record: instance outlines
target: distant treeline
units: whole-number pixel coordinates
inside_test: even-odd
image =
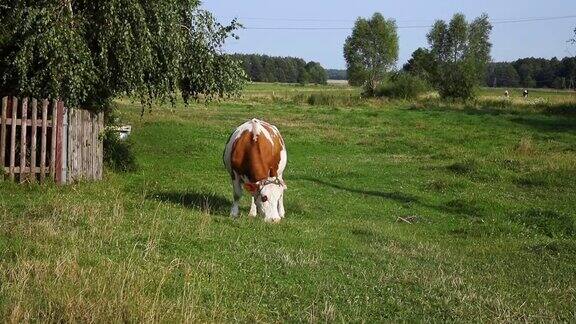
[[[249,54],[234,54],[233,56],[241,61],[244,69],[250,80],[256,82],[302,83],[303,84],[307,83],[326,84],[328,78],[325,70],[318,62],[307,62],[303,59],[290,57],[274,57],[265,55]]]
[[[538,88],[573,89],[576,87],[576,57],[567,57],[561,60],[554,58],[550,59],[534,58],[528,58],[520,59],[512,62],[490,63],[486,75],[486,85],[492,87],[515,87]]]
[[[514,87],[537,88],[576,89],[576,57],[566,57],[561,60],[554,58],[550,59],[536,58],[525,58],[510,62],[498,62],[490,63],[487,68],[485,82],[485,86],[492,87]],[[347,75],[346,70],[329,69],[327,71],[329,79],[340,80],[347,80]]]
[[[348,80],[347,70],[333,69],[327,69],[328,79],[333,80]]]
[[[537,88],[576,89],[576,57],[566,57],[561,60],[554,58],[550,59],[536,58],[525,58],[510,62],[495,62],[488,65],[486,73],[485,85],[489,87],[514,87]],[[273,57],[265,55],[251,55],[234,54],[235,57],[241,60],[247,74],[252,81],[259,82],[306,83],[326,84],[327,79],[338,80],[348,80],[347,71],[339,69],[325,69],[317,62],[307,62],[300,58],[286,57]]]

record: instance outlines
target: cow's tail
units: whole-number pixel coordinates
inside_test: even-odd
[[[252,130],[251,130],[253,137],[252,136],[253,141],[257,141],[260,134],[261,129],[259,128],[261,127],[260,122],[259,120],[254,118],[251,121]]]

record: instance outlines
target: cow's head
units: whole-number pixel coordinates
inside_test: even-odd
[[[282,219],[279,213],[279,206],[280,200],[283,196],[284,191],[287,187],[283,180],[276,178],[270,178],[270,179],[253,183],[245,183],[244,186],[253,196],[256,207],[259,214],[264,216],[266,222],[278,222]]]

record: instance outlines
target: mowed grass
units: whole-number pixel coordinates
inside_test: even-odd
[[[576,321],[576,119],[573,114],[559,115],[522,111],[523,107],[489,109],[481,105],[472,109],[446,106],[436,109],[408,102],[361,103],[356,106],[313,106],[292,100],[290,94],[276,99],[276,91],[300,95],[305,88],[281,85],[251,85],[244,97],[214,103],[156,107],[140,119],[140,107],[126,99],[117,101],[122,119],[134,125],[132,137],[140,169],[127,175],[106,171],[105,181],[68,186],[0,184],[0,316],[8,321],[185,321],[192,322],[367,321],[398,320],[417,321]],[[279,225],[265,224],[262,219],[248,219],[248,197],[243,198],[241,219],[229,219],[231,188],[220,158],[229,133],[242,122],[254,116],[278,125],[288,146],[289,162],[285,175],[287,219]],[[576,102],[573,93],[562,93],[562,102]],[[312,91],[337,91],[332,87],[314,87]],[[340,92],[344,97],[357,89],[346,89]]]

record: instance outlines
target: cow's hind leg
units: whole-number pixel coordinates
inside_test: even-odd
[[[234,199],[230,213],[232,217],[236,218],[239,214],[239,201],[243,194],[242,185],[239,177],[237,176],[236,175],[232,181],[233,191],[233,197]]]

